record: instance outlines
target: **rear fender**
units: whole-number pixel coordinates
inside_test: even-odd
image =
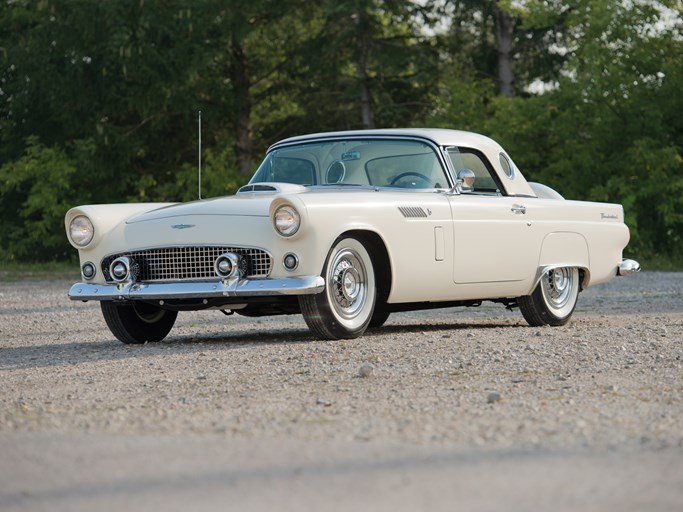
[[[537,273],[532,289],[535,289],[542,276],[548,271],[555,268],[568,267],[578,267],[581,277],[581,289],[587,288],[590,280],[590,262],[588,246],[586,239],[581,235],[577,233],[567,232],[555,232],[547,235],[544,239],[542,244]]]

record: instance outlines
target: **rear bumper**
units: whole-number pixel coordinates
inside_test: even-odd
[[[325,287],[323,278],[319,276],[307,276],[298,278],[254,279],[250,280],[237,278],[208,282],[143,283],[100,284],[78,283],[74,284],[69,291],[69,298],[73,300],[164,300],[198,298],[249,297],[316,294],[323,291]]]
[[[635,274],[641,270],[641,266],[637,261],[629,259],[625,259],[618,265],[617,274],[619,276],[629,276]]]

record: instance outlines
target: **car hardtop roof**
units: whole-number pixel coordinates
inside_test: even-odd
[[[472,132],[448,129],[428,128],[410,128],[408,129],[375,129],[316,133],[292,137],[280,141],[270,146],[269,151],[277,147],[294,143],[337,138],[352,137],[380,137],[384,136],[391,137],[401,136],[408,137],[416,137],[430,140],[440,146],[463,146],[477,148],[494,146],[496,150],[502,150],[497,142],[486,136]]]

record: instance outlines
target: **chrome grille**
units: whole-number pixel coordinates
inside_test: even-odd
[[[199,280],[217,278],[214,269],[214,263],[217,257],[226,252],[231,252],[240,256],[240,269],[245,277],[266,277],[271,271],[272,260],[269,254],[261,249],[253,248],[222,246],[182,246],[174,247],[158,248],[128,252],[111,255],[103,259],[101,265],[106,281],[113,281],[109,272],[109,267],[112,261],[121,256],[126,256],[132,260],[131,267],[137,276],[136,280],[141,282],[160,281]]]

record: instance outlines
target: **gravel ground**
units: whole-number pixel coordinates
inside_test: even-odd
[[[245,510],[320,508],[340,511],[355,506],[368,510],[453,510],[453,500],[469,509],[581,510],[683,510],[683,274],[645,272],[583,291],[571,324],[558,328],[529,328],[518,311],[510,312],[498,305],[397,314],[383,327],[357,340],[315,341],[299,316],[251,319],[212,312],[181,313],[172,334],[161,343],[130,347],[115,341],[102,320],[98,304],[71,302],[65,295],[71,283],[56,281],[0,283],[0,458],[0,510],[144,510],[158,505],[170,510],[211,508],[227,500]]]

